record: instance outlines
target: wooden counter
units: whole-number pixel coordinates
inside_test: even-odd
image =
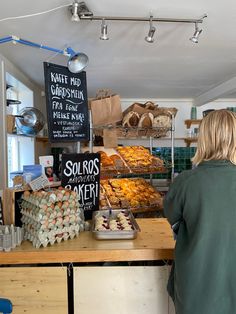
[[[35,264],[54,263],[87,262],[123,261],[159,260],[166,259],[173,259],[174,242],[171,229],[166,219],[154,218],[147,218],[143,219],[136,219],[141,229],[141,231],[135,240],[95,240],[91,232],[82,232],[79,237],[72,240],[64,241],[59,244],[38,249],[34,248],[30,242],[26,241],[20,246],[10,252],[0,252],[0,264]]]

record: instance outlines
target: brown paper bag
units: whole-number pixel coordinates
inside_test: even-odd
[[[109,124],[116,124],[116,123],[121,121],[122,119],[122,111],[121,107],[120,96],[116,94],[112,94],[111,91],[104,90],[100,90],[97,94],[96,99],[92,99],[90,103],[91,105],[91,109],[93,126],[105,126]]]
[[[107,148],[116,148],[118,145],[116,129],[104,129],[103,132],[103,139],[104,147]]]

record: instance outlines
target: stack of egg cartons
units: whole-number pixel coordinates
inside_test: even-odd
[[[84,216],[82,211],[80,208],[78,200],[78,196],[76,192],[62,188],[48,191],[39,191],[35,192],[25,191],[22,196],[21,209],[23,226],[25,233],[25,238],[31,241],[36,248],[39,248],[41,245],[45,247],[49,244],[53,245],[56,242],[61,242],[62,240],[73,239],[74,237],[79,235],[79,232],[84,230]]]

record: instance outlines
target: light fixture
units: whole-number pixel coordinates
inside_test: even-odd
[[[102,21],[101,28],[101,32],[100,39],[103,40],[107,40],[109,39],[108,34],[107,28],[109,27],[107,25],[104,18]]]
[[[190,41],[192,41],[194,43],[198,43],[198,41],[199,37],[202,32],[202,31],[203,30],[198,28],[198,23],[195,23],[195,31],[193,35],[190,39]]]
[[[0,44],[9,42],[18,43],[29,46],[33,47],[47,50],[60,54],[64,55],[68,57],[69,57],[68,63],[67,65],[69,70],[73,73],[78,73],[82,71],[88,64],[89,60],[87,55],[83,53],[76,53],[73,49],[69,47],[63,50],[46,46],[41,44],[39,44],[23,39],[20,38],[16,36],[12,35],[13,36],[9,36],[2,38],[0,38]]]
[[[70,47],[66,49],[68,54],[70,54],[70,57],[68,61],[67,66],[70,72],[74,73],[78,73],[82,71],[88,64],[89,60],[87,55],[83,53],[75,53]]]
[[[149,20],[150,26],[149,31],[147,36],[145,37],[145,41],[149,43],[153,43],[154,41],[154,36],[156,29],[153,25],[152,22],[152,18],[154,17],[150,16],[150,22]]]
[[[79,21],[81,18],[86,17],[88,18],[89,17],[93,16],[93,13],[90,11],[85,3],[86,2],[79,2],[75,0],[72,5],[69,6],[69,9],[72,15],[71,21]]]
[[[71,12],[72,14],[71,21],[76,22],[80,21],[79,20],[78,10],[79,4],[76,2],[74,2],[71,7]]]
[[[104,21],[114,21],[133,22],[131,21],[138,22],[150,22],[150,27],[149,32],[145,39],[147,42],[151,43],[154,41],[153,39],[156,28],[152,26],[152,22],[165,23],[174,23],[195,24],[196,29],[194,34],[191,40],[196,43],[198,42],[198,38],[202,31],[198,28],[198,24],[203,23],[204,18],[206,18],[208,14],[205,14],[201,17],[197,19],[177,18],[171,18],[159,17],[155,18],[151,16],[150,18],[144,17],[140,17],[118,16],[95,16],[88,8],[85,2],[78,2],[75,0],[73,4],[69,6],[72,15],[73,17],[73,8],[77,3],[77,14],[80,21],[86,20],[95,21],[102,21],[101,35],[100,39],[104,40],[108,40],[107,31],[107,27]],[[77,17],[75,21],[78,21]]]

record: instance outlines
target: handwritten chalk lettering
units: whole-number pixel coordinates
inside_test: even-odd
[[[63,104],[62,103],[57,101],[53,101],[52,104],[52,109],[55,110],[63,110]]]
[[[68,183],[77,183],[84,182],[82,183],[87,182],[94,182],[96,180],[94,175],[89,175],[85,176],[80,176],[72,178],[69,179]]]
[[[67,113],[55,111],[54,113],[53,111],[53,119],[64,119],[68,120],[71,119],[70,113]]]
[[[53,85],[52,83],[50,90],[51,88],[51,93],[53,96],[57,96],[63,98],[61,99],[70,98],[74,98],[84,100],[84,96],[83,91],[75,89],[72,89],[64,87],[59,86],[59,84]]]
[[[93,206],[93,204],[89,203],[87,203],[83,206],[84,210],[91,210]]]
[[[61,83],[68,84],[68,76],[60,73],[55,73],[51,72],[51,81],[55,83],[59,83],[57,82]]]
[[[100,159],[96,158],[93,160],[88,160],[90,161],[85,160],[82,162],[74,162],[74,163],[70,160],[66,162],[64,171],[63,172],[67,177],[79,175],[90,174],[97,175],[99,172],[99,160]]]
[[[51,142],[60,142],[60,139],[65,142],[80,141],[84,139],[89,140],[89,119],[87,99],[86,77],[86,73],[82,72],[77,74],[72,74],[67,67],[48,63],[44,62],[45,83],[45,87],[47,106],[49,137]],[[60,133],[54,133],[54,131],[60,130]],[[65,136],[61,135],[65,132]]]
[[[77,129],[77,127],[76,126],[64,127],[63,125],[62,130],[65,131],[71,130],[76,131]]]
[[[70,80],[70,85],[73,85],[79,87],[81,84],[81,80],[79,78],[71,77]]]
[[[65,109],[69,111],[73,111],[77,112],[78,110],[78,105],[76,105],[66,104],[66,108]]]
[[[80,122],[82,124],[84,121],[84,114],[80,113],[75,113],[77,114],[73,113],[71,115],[71,120],[75,120]]]
[[[77,192],[79,197],[79,202],[83,205],[88,200],[92,201],[91,200],[91,198],[94,205],[99,194],[99,186],[97,181],[96,183],[84,184],[78,185],[80,186],[75,186],[72,188],[72,186],[68,184],[68,185],[65,186],[65,188],[72,189],[73,189],[73,191]]]

